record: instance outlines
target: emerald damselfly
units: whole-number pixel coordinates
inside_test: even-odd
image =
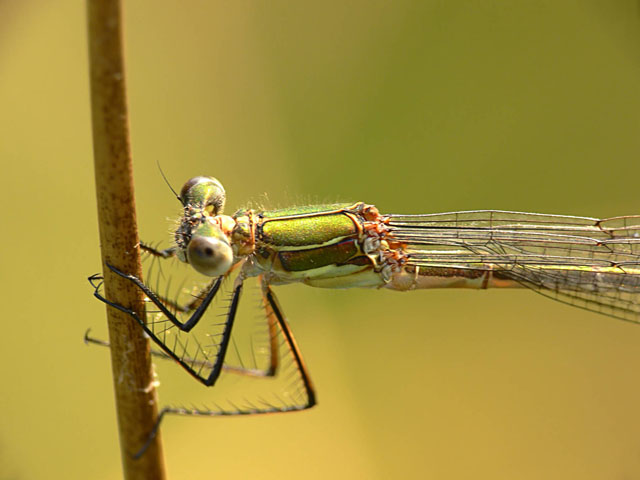
[[[225,192],[219,180],[203,176],[190,179],[177,196],[184,210],[174,234],[175,245],[162,251],[143,244],[142,249],[156,259],[176,258],[212,280],[188,294],[186,303],[159,293],[138,278],[109,265],[113,272],[131,281],[145,293],[150,309],[145,320],[126,307],[108,302],[96,288],[96,297],[131,315],[160,348],[163,355],[173,359],[204,385],[214,385],[223,371],[257,377],[273,377],[285,361],[291,369],[285,389],[273,398],[210,408],[165,407],[163,413],[212,416],[282,412],[307,409],[316,403],[316,396],[302,356],[271,286],[297,283],[326,288],[382,288],[400,291],[434,288],[527,288],[557,300],[633,323],[640,323],[640,215],[600,219],[584,217],[487,210],[411,215],[381,214],[375,206],[361,202],[309,206],[269,211],[243,209],[230,216],[223,214]],[[232,333],[245,281],[256,277],[259,283],[266,342],[263,360],[233,366],[229,362]],[[200,324],[225,280],[233,280],[228,308],[222,322]],[[199,340],[194,335],[198,326],[206,332]]]

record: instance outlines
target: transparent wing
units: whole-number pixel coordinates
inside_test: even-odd
[[[389,225],[393,238],[403,244],[408,257],[408,264],[428,268],[469,269],[483,271],[491,270],[496,277],[513,280],[544,295],[566,303],[636,323],[640,323],[640,215],[616,217],[606,219],[487,210],[418,215],[389,215]]]

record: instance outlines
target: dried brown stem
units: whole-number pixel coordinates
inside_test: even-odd
[[[129,282],[111,273],[104,265],[108,262],[121,270],[141,276],[138,235],[136,224],[131,155],[129,139],[122,41],[122,25],[120,0],[88,0],[88,27],[94,156],[100,238],[105,276],[104,286],[107,299],[133,309],[144,319],[144,306],[142,293]],[[107,312],[116,403],[124,477],[129,480],[146,478],[163,479],[165,474],[160,435],[156,436],[148,449],[140,459],[134,460],[133,456],[147,440],[157,418],[157,403],[149,351],[149,340],[144,338],[142,330],[130,316],[107,306]]]

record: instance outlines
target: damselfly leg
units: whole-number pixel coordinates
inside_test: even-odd
[[[98,299],[130,315],[163,351],[154,354],[173,359],[204,385],[211,386],[216,383],[222,371],[254,377],[271,377],[275,375],[282,360],[279,350],[283,348],[285,357],[290,359],[302,390],[293,395],[287,392],[288,401],[264,401],[262,406],[250,405],[234,408],[197,409],[178,407],[169,407],[165,410],[170,413],[206,416],[270,413],[302,410],[315,405],[315,395],[309,376],[294,338],[273,292],[263,277],[259,278],[261,286],[261,302],[265,317],[268,342],[267,352],[268,362],[264,368],[258,368],[254,358],[254,368],[243,365],[237,366],[224,363],[230,344],[232,329],[237,313],[244,282],[238,277],[235,282],[222,327],[219,341],[204,345],[196,339],[190,344],[171,332],[174,328],[188,335],[211,308],[211,303],[219,290],[225,276],[216,278],[195,294],[193,299],[183,307],[176,301],[169,300],[155,293],[137,277],[125,273],[108,264],[112,272],[132,282],[146,294],[149,303],[157,308],[156,313],[147,313],[147,323],[130,309],[107,300],[100,292],[100,276],[94,276],[90,278]],[[181,313],[190,314],[186,322],[179,319]],[[89,337],[91,343],[105,343]],[[168,321],[171,328],[165,327]]]

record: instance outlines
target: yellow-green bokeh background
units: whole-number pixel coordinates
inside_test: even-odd
[[[127,74],[140,231],[145,240],[166,240],[177,205],[158,173],[157,161],[176,186],[194,174],[216,175],[226,185],[230,212],[248,200],[274,207],[317,201],[364,200],[387,212],[430,212],[462,209],[495,208],[597,216],[640,213],[640,17],[638,1],[283,2],[135,1],[126,4]],[[169,419],[162,430],[171,478],[248,478],[627,479],[640,477],[640,328],[543,299],[531,292],[472,291],[388,292],[319,290],[292,285],[277,289],[313,376],[319,395],[319,407],[301,414],[235,419]],[[0,237],[0,285],[3,329],[0,338],[0,479],[109,479],[121,476],[108,352],[82,345],[86,327],[105,337],[104,307],[93,299],[86,277],[100,269],[94,197],[84,4],[78,1],[0,2],[0,154],[3,227]],[[181,382],[163,375],[159,396]]]

